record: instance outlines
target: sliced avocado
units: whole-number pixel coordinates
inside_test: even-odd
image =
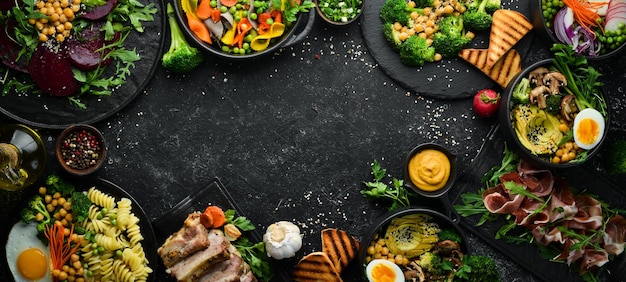
[[[514,120],[515,130],[516,134],[522,145],[536,155],[540,155],[553,154],[558,148],[558,146],[564,137],[559,128],[560,123],[557,117],[541,109],[534,105],[520,104],[513,109],[512,116]]]
[[[432,222],[430,216],[422,214],[412,214],[393,219],[388,226],[384,237],[385,243],[391,253],[396,254],[400,254],[408,258],[413,258],[418,256],[431,249],[438,241],[437,235],[440,231],[439,227],[436,223]]]

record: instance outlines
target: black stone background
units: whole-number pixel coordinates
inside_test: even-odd
[[[378,159],[392,177],[402,178],[404,157],[414,146],[426,142],[442,144],[458,155],[460,171],[467,168],[497,120],[479,118],[473,113],[471,99],[444,100],[429,98],[401,87],[379,67],[365,45],[358,23],[342,28],[331,27],[318,19],[310,34],[301,42],[254,61],[226,61],[207,55],[205,63],[188,75],[172,75],[159,67],[145,90],[132,102],[118,113],[95,125],[106,137],[108,152],[105,164],[95,175],[118,184],[136,198],[151,220],[157,219],[182,199],[208,183],[215,177],[220,178],[245,215],[251,219],[262,233],[269,224],[279,220],[289,220],[299,225],[304,236],[304,245],[296,258],[281,262],[279,271],[290,271],[297,259],[310,252],[321,250],[320,231],[328,227],[336,227],[347,231],[360,239],[367,231],[367,226],[387,211],[385,206],[366,201],[358,191],[364,188],[362,182],[371,180],[370,163]],[[624,82],[626,71],[623,55],[598,66],[609,83],[607,87],[612,113],[610,126],[614,134],[624,131]],[[504,281],[538,281],[536,277],[470,234],[470,246],[475,253],[490,255],[495,258]],[[53,147],[60,130],[39,130],[48,148],[48,171],[59,173]],[[546,58],[549,54],[544,43],[536,40],[523,65]],[[344,274],[345,281],[361,281],[359,268],[353,263]],[[3,231],[13,203],[4,200],[1,218]],[[602,153],[590,164],[603,173]],[[157,281],[168,281],[164,269],[156,270]],[[433,205],[433,201],[417,199],[414,205]],[[0,116],[0,124],[15,122],[4,116]],[[625,178],[618,176],[610,178],[621,185]],[[170,45],[168,34],[163,49]],[[471,86],[472,81],[455,81]]]

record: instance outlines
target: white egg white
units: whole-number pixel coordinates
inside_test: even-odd
[[[372,272],[375,266],[379,265],[383,265],[388,267],[388,268],[392,269],[395,274],[395,282],[403,282],[405,281],[403,272],[402,271],[398,265],[394,263],[387,260],[381,259],[376,259],[372,261],[367,265],[366,269],[366,273],[367,277],[370,282],[377,282],[372,276]]]
[[[574,120],[573,129],[574,140],[578,147],[588,150],[592,149],[599,144],[602,139],[604,133],[605,127],[605,122],[604,118],[599,111],[591,108],[586,108],[588,109],[584,109],[577,114]],[[581,141],[578,132],[580,128],[581,121],[586,120],[584,119],[589,119],[594,121],[598,126],[598,132],[593,134],[592,138],[592,142],[588,143]]]
[[[27,224],[18,221],[12,228],[9,234],[5,248],[6,248],[6,258],[11,272],[16,282],[24,282],[31,281],[24,278],[19,272],[17,266],[17,260],[19,255],[25,250],[31,248],[37,248],[43,251],[48,262],[50,258],[49,248],[42,243],[37,237],[36,224],[32,222]],[[52,281],[50,275],[47,275],[37,281],[45,282],[48,281]]]

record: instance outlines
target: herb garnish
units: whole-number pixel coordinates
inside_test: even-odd
[[[259,281],[270,281],[274,274],[274,267],[266,253],[264,242],[253,243],[247,238],[243,236],[231,243],[240,253],[242,257],[250,266],[252,271]],[[230,209],[225,211],[226,221],[227,225],[229,223],[233,224],[242,231],[250,231],[255,229],[255,227],[250,220],[242,216],[235,217],[235,210]]]
[[[382,168],[380,164],[377,160],[374,160],[371,166],[374,182],[363,182],[368,189],[361,190],[360,193],[369,200],[373,201],[380,200],[391,200],[392,203],[389,209],[390,211],[401,207],[405,207],[410,205],[410,196],[417,196],[412,192],[408,191],[403,185],[403,181],[395,178],[392,179],[393,187],[389,187],[386,183],[380,181],[386,176],[386,169]]]

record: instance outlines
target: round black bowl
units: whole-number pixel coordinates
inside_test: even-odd
[[[532,21],[534,30],[539,34],[543,39],[552,44],[557,43],[561,43],[557,37],[552,29],[546,25],[546,19],[543,14],[542,5],[542,0],[530,0],[531,21]],[[584,56],[590,60],[605,60],[611,58],[616,57],[626,49],[626,41],[617,48],[607,53],[601,54],[597,56]]]
[[[366,259],[368,247],[375,236],[375,235],[385,231],[390,221],[394,218],[412,214],[424,214],[432,217],[432,221],[437,223],[441,229],[445,229],[449,228],[454,230],[461,238],[462,242],[460,243],[462,254],[469,254],[471,253],[466,236],[462,229],[451,219],[439,212],[431,209],[420,207],[413,206],[409,207],[401,208],[387,213],[376,220],[365,232],[360,245],[361,245],[359,252],[359,264],[362,270],[361,272],[363,276],[364,281],[368,281],[365,272],[367,265]]]
[[[360,10],[356,16],[351,19],[349,19],[346,21],[337,21],[328,17],[323,11],[321,7],[320,6],[320,0],[315,0],[317,14],[327,23],[333,26],[342,27],[342,26],[346,26],[358,20],[361,15],[362,15],[364,7],[365,7],[365,0],[358,0],[361,1],[361,5],[357,8],[354,9],[360,9]]]
[[[313,26],[315,18],[315,13],[314,9],[310,9],[310,11],[298,13],[297,20],[290,25],[285,27],[285,32],[278,38],[271,39],[269,46],[266,49],[245,54],[235,54],[222,51],[220,46],[221,42],[215,38],[212,38],[214,44],[209,44],[201,40],[195,36],[189,27],[186,16],[182,8],[181,0],[174,0],[173,4],[178,21],[182,31],[194,43],[202,50],[221,58],[233,60],[242,60],[254,58],[273,53],[281,48],[287,47],[302,41],[309,33]]]
[[[433,143],[425,143],[417,146],[410,151],[405,161],[404,170],[404,185],[408,187],[413,191],[418,194],[425,197],[432,198],[438,197],[443,195],[451,189],[457,177],[457,173],[456,156],[443,146]],[[433,191],[427,191],[421,189],[410,180],[409,169],[408,169],[410,160],[418,153],[427,149],[431,149],[439,151],[446,155],[450,163],[450,171],[448,179],[445,185],[440,189]]]
[[[525,69],[512,79],[502,93],[502,98],[498,112],[500,128],[505,140],[509,146],[507,147],[513,150],[519,154],[521,158],[538,168],[557,169],[564,169],[579,166],[585,162],[571,162],[555,164],[534,154],[522,145],[518,138],[512,125],[511,110],[515,103],[512,97],[513,91],[515,87],[523,78],[528,76],[531,71],[539,67],[549,67],[552,63],[552,59],[546,59],[535,63]],[[609,117],[606,116],[604,134],[598,145],[587,151],[587,158],[584,160],[587,161],[599,152],[607,137],[609,129]],[[606,95],[603,95],[607,101]]]

